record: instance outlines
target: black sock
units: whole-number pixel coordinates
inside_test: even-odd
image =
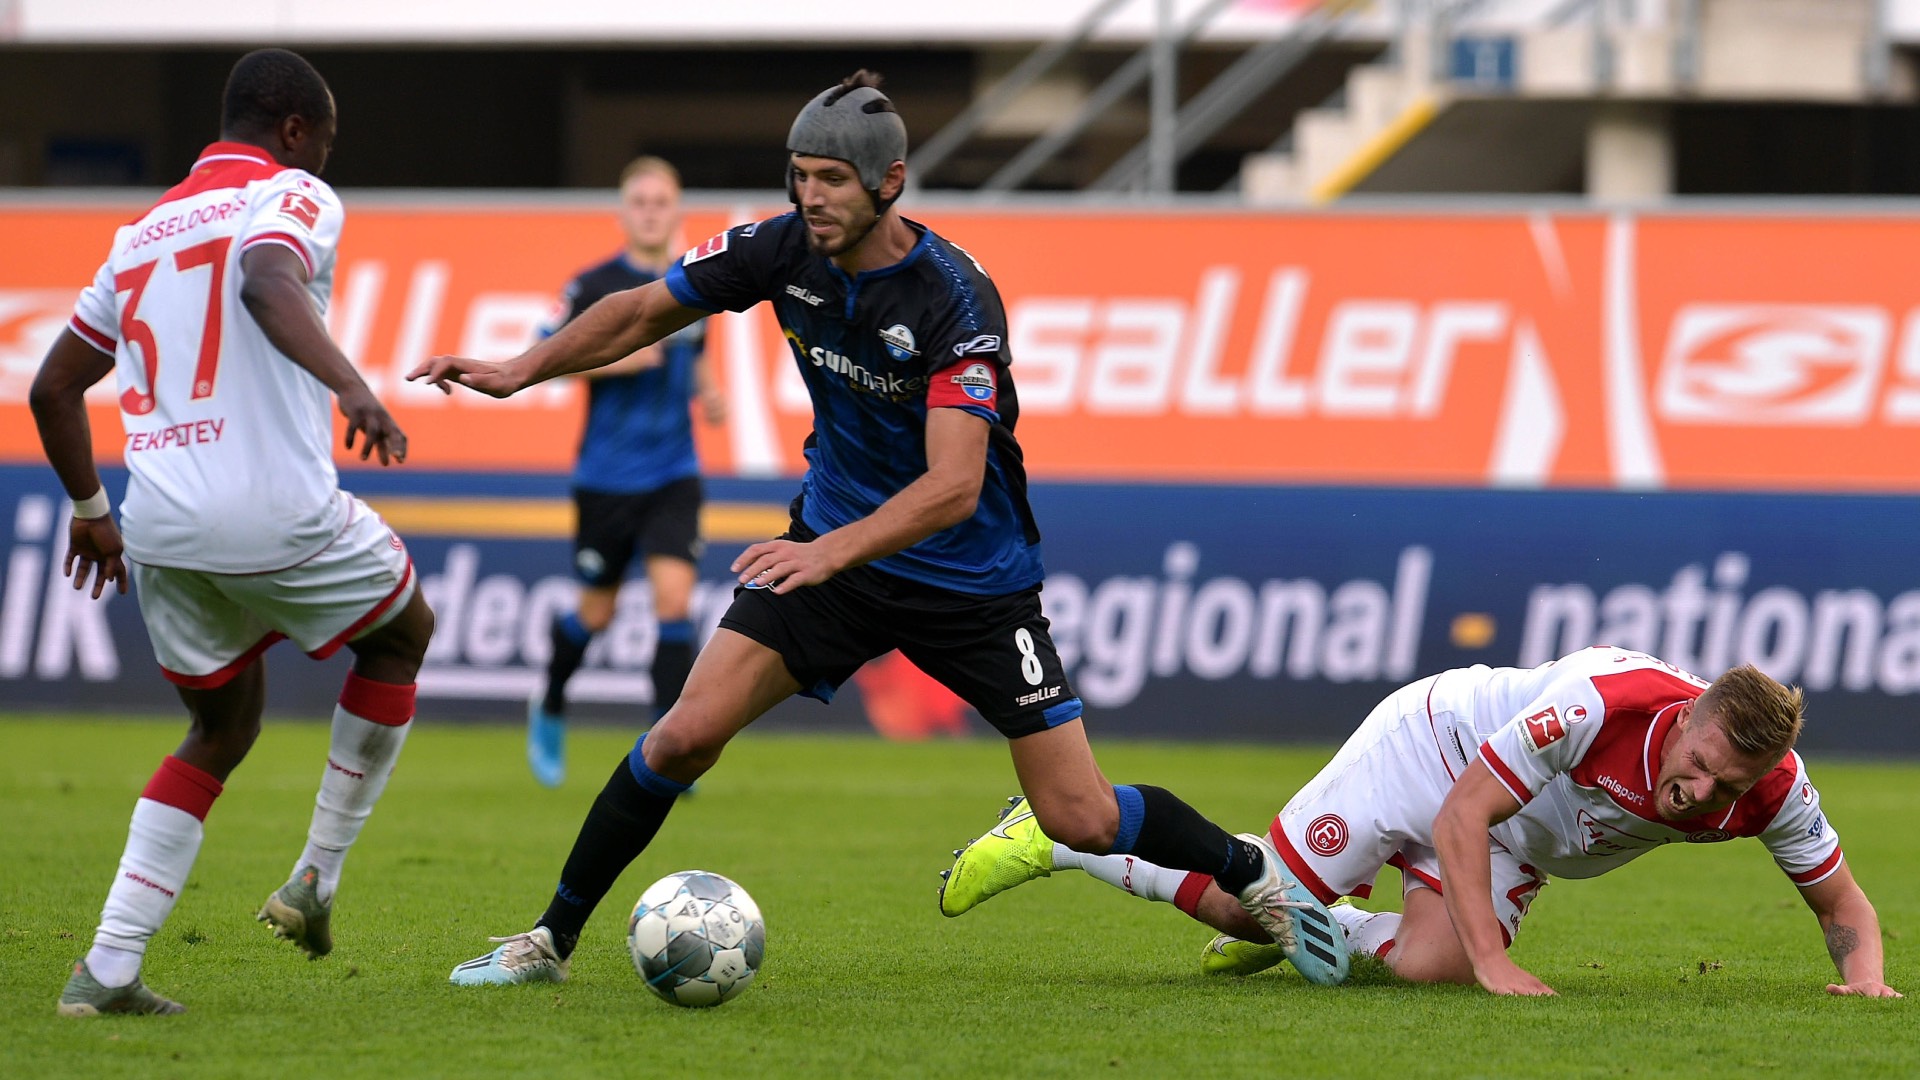
[[[566,684],[583,662],[584,656],[593,636],[579,620],[577,612],[554,617],[550,626],[551,656],[548,668],[543,707],[547,712],[558,715],[566,712]]]
[[[552,902],[536,924],[550,928],[562,958],[569,957],[589,916],[628,865],[648,846],[674,804],[674,796],[650,791],[636,780],[628,758],[623,757],[588,813],[565,864]]]
[[[690,641],[673,641],[661,640],[657,645],[650,673],[653,682],[655,697],[654,708],[656,717],[664,716],[677,700],[683,689],[691,667],[694,651]]]
[[[1258,848],[1232,836],[1164,788],[1145,785],[1130,785],[1139,795],[1141,810],[1138,827],[1127,852],[1156,865],[1212,875],[1221,889],[1235,895],[1260,876],[1265,864]],[[1126,797],[1121,794],[1123,822],[1127,815]]]

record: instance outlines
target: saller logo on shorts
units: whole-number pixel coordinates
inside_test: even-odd
[[[1056,698],[1060,696],[1062,688],[1058,684],[1047,688],[1016,697],[1015,702],[1016,706],[1021,707]]]
[[[1537,755],[1549,746],[1565,737],[1568,729],[1555,708],[1550,706],[1522,720],[1521,738],[1530,752]]]

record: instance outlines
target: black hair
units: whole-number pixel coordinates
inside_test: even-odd
[[[270,131],[291,115],[319,124],[333,117],[333,103],[325,80],[304,58],[288,50],[270,47],[245,54],[233,67],[224,89],[221,126],[224,134],[255,135]]]
[[[884,79],[879,73],[862,68],[841,81],[838,87],[828,95],[825,104],[830,105],[838,102],[840,98],[857,89],[868,88],[879,90]],[[880,109],[870,107],[880,102],[871,102],[865,112],[894,111],[891,107],[891,102],[886,102],[885,107]]]

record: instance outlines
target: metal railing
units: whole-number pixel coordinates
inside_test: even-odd
[[[1189,157],[1261,95],[1313,53],[1318,44],[1341,29],[1355,10],[1363,6],[1360,0],[1330,0],[1307,12],[1288,35],[1260,43],[1245,53],[1180,108],[1170,126],[1173,165]],[[1089,187],[1096,191],[1163,190],[1147,181],[1150,142],[1142,142],[1120,158]]]

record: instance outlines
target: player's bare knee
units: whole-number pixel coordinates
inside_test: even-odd
[[[700,723],[694,710],[682,711],[678,707],[646,734],[645,755],[649,767],[667,776],[678,778],[703,774],[715,764],[723,751],[727,740],[713,726]]]
[[[416,595],[399,615],[377,629],[349,643],[348,648],[356,655],[355,671],[364,678],[379,682],[402,685],[414,682],[430,644],[436,621],[434,613],[422,596]]]
[[[1471,984],[1476,981],[1471,965],[1464,956],[1448,949],[1424,948],[1417,943],[1402,943],[1395,947],[1386,960],[1398,977],[1409,982]]]
[[[423,596],[417,594],[402,614],[390,624],[394,632],[390,650],[401,656],[417,662],[423,658],[429,646],[436,624],[436,615]]]
[[[187,735],[175,752],[175,756],[223,780],[244,760],[262,729],[259,715],[233,715],[214,708],[189,709],[192,722]]]

